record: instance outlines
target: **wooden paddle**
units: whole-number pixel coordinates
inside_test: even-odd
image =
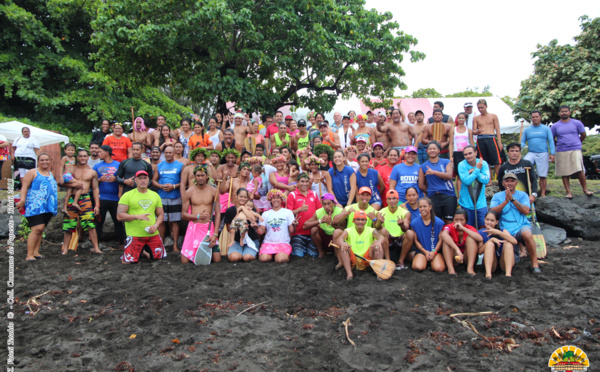
[[[538,259],[546,258],[547,253],[546,244],[545,239],[542,233],[538,222],[534,203],[531,203],[532,225],[531,225],[533,237],[536,245],[536,255]],[[524,167],[527,173],[528,189],[529,196],[531,194],[531,184],[529,176],[529,172],[532,167]]]
[[[70,250],[77,251],[79,238],[79,233],[78,229],[79,221],[79,216],[78,216],[75,230],[71,237],[71,239],[69,243],[68,250]]]
[[[355,256],[369,263],[369,264],[377,276],[385,281],[391,277],[395,270],[396,265],[393,261],[384,259],[379,259],[369,260],[355,253],[354,254]],[[328,246],[334,247],[340,249],[340,247],[332,242]]]
[[[203,239],[199,246],[194,258],[194,265],[209,265],[212,260],[212,249],[213,248],[209,247],[211,235],[210,232],[210,223],[212,223],[214,227],[215,231],[218,231],[218,226],[214,226],[215,218],[213,214],[215,209],[217,200],[219,196],[218,188],[221,181],[219,181],[217,187],[212,205],[210,214],[211,220],[209,223],[209,227],[206,235]]]
[[[521,125],[520,126],[520,130],[519,143],[521,143],[523,131],[524,121],[524,119],[521,119],[520,121]]]
[[[223,256],[227,256],[229,243],[230,241],[230,233],[226,226],[226,224],[223,229],[219,238],[219,245],[222,257]],[[233,182],[233,178],[231,178],[230,181],[229,193],[228,197],[227,208],[229,208],[230,204],[232,190]]]
[[[254,156],[256,145],[256,138],[249,136],[245,139],[244,144],[247,151],[248,151]]]

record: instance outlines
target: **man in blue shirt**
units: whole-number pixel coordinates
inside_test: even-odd
[[[502,183],[506,190],[494,194],[489,208],[500,215],[500,225],[501,229],[506,229],[520,243],[526,246],[532,265],[531,271],[535,274],[541,274],[536,254],[536,249],[531,230],[531,226],[526,216],[530,213],[530,203],[528,195],[525,192],[516,190],[516,186],[518,181],[517,176],[513,173],[505,173],[502,179]]]
[[[118,168],[120,163],[112,159],[112,148],[107,145],[102,145],[98,151],[98,155],[100,162],[94,165],[92,169],[98,173],[99,188],[98,186],[100,204],[98,220],[96,227],[98,239],[102,239],[102,234],[103,226],[107,212],[109,212],[114,224],[117,240],[120,246],[124,247],[125,237],[125,233],[123,223],[117,220],[117,213],[119,197],[119,185],[116,177]]]
[[[152,183],[158,190],[164,210],[164,220],[159,227],[159,232],[162,240],[164,241],[166,229],[166,225],[168,222],[174,244],[173,247],[173,252],[179,252],[178,246],[179,230],[179,221],[181,220],[182,202],[180,188],[183,163],[174,160],[174,146],[168,145],[163,152],[165,160],[157,165],[157,170],[154,174]]]
[[[554,162],[555,152],[555,145],[551,129],[547,126],[541,124],[541,115],[539,111],[533,111],[531,114],[531,121],[533,125],[524,130],[521,140],[521,148],[524,148],[527,142],[529,152],[525,155],[524,159],[529,161],[536,166],[537,174],[539,178],[540,193],[540,197],[544,197],[546,193],[547,183],[547,176],[549,167],[549,163]]]

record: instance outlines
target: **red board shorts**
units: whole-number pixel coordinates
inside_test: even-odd
[[[151,259],[156,260],[166,257],[165,248],[159,234],[149,237],[137,237],[127,236],[124,249],[124,254],[120,257],[124,262],[131,263],[137,263],[142,255],[142,251],[147,247],[146,251],[150,253]]]
[[[355,256],[355,255],[351,248],[349,251],[350,255],[351,264],[352,268],[357,269],[362,271],[370,268],[370,264],[366,261],[359,258]],[[368,260],[373,260],[368,249],[363,256],[365,258]]]

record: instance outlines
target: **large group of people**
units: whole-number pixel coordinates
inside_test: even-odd
[[[488,279],[498,267],[511,277],[513,265],[528,255],[533,273],[540,273],[528,215],[535,198],[545,196],[549,163],[556,161],[556,174],[562,176],[570,199],[569,176],[576,174],[586,195],[592,194],[586,187],[582,165],[581,146],[586,134],[581,122],[571,118],[568,106],[560,106],[560,120],[550,128],[541,124],[540,112],[531,113],[532,126],[524,131],[521,142],[507,144],[508,161],[503,164],[501,153],[504,149],[497,116],[488,112],[485,100],[477,101],[478,115],[473,114],[473,103],[467,102],[455,118],[443,112],[443,102],[437,102],[427,124],[423,111],[406,113],[394,107],[378,112],[334,114],[334,123],[328,123],[322,113],[310,112],[307,118],[297,121],[279,111],[260,120],[240,112],[215,115],[209,119],[207,129],[200,120],[183,119],[175,129],[159,115],[156,129],[148,128],[142,117],[134,120],[132,133],[124,133],[122,124],[103,121],[100,130],[93,134],[89,152],[67,144],[61,164],[61,175],[51,175],[49,155],[41,153],[26,129],[13,145],[18,151],[18,167],[23,179],[19,207],[24,208],[31,229],[26,260],[42,259],[39,251],[42,231],[57,210],[57,186],[68,188],[63,217],[64,255],[77,226],[88,233],[95,253],[102,253],[98,244],[108,212],[114,221],[116,240],[123,250],[121,262],[129,265],[143,258],[160,259],[166,256],[164,241],[170,235],[174,252],[181,255],[181,263],[193,262],[201,242],[205,241],[212,250],[212,260],[286,262],[292,257],[322,257],[328,254],[336,255],[338,269],[345,268],[347,279],[353,278],[353,269],[368,270],[367,260],[383,258],[396,262],[396,269],[431,270],[456,275],[456,266],[464,263],[468,275],[475,275],[475,264],[481,258]],[[487,203],[485,192],[495,173],[500,191]],[[530,152],[521,159],[521,150],[527,145]]]

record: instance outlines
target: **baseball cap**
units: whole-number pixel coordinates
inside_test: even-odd
[[[144,170],[140,170],[136,172],[135,177],[140,177],[138,176],[144,175],[148,176],[148,173]]]
[[[361,137],[360,137],[356,139],[356,142],[365,142],[366,144],[366,139]]]
[[[321,122],[320,124],[319,122],[319,127],[323,126],[327,126],[329,125],[325,122]]]
[[[287,115],[284,120],[293,120],[293,117],[291,115]]]
[[[108,145],[103,145],[99,148],[102,149],[104,151],[108,152],[111,156],[112,154],[112,148]]]
[[[383,150],[384,146],[381,142],[377,142],[373,145],[373,149],[377,146],[381,146]]]
[[[466,102],[464,105],[464,107],[473,107],[473,103],[471,102]]]
[[[413,152],[418,153],[417,148],[413,146],[408,146],[407,148],[406,146],[405,153]]]
[[[344,119],[349,119],[351,118],[347,115],[345,115],[341,118]]]
[[[370,188],[371,187],[364,186],[360,188],[358,193],[359,195],[366,192],[370,194],[372,194],[372,192]]]
[[[366,113],[367,115],[372,114],[374,113],[370,110],[369,109]]]
[[[517,176],[513,173],[506,173],[503,177],[502,179],[505,180],[508,178],[512,178],[513,179],[518,180]]]
[[[416,115],[420,113],[423,115],[424,115],[424,112],[422,110],[418,110],[415,112],[415,116]]]
[[[326,193],[322,196],[322,200],[328,200],[335,201],[335,196],[330,193]]]
[[[305,120],[303,119],[301,119],[297,121],[297,126],[306,126],[307,124]]]
[[[399,198],[399,195],[397,191],[395,190],[389,190],[386,194],[386,198],[392,197]]]
[[[362,210],[360,210],[356,212],[355,211],[353,220],[360,219],[368,219],[368,217],[366,213]]]
[[[377,113],[377,116],[381,116],[385,117],[386,115],[384,112],[380,111]]]

